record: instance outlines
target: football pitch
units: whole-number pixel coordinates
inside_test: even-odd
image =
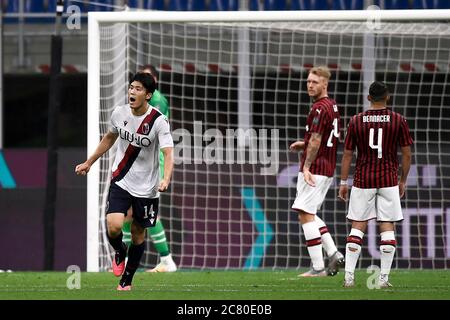
[[[135,276],[132,292],[121,292],[115,291],[119,280],[110,273],[89,273],[83,272],[79,274],[79,283],[70,273],[60,272],[22,272],[0,273],[0,299],[41,300],[112,300],[116,299],[149,300],[321,300],[413,300],[417,299],[432,300],[450,300],[450,270],[437,271],[425,270],[396,270],[391,273],[390,281],[394,287],[389,289],[369,289],[374,275],[360,270],[356,275],[357,282],[355,288],[342,288],[343,272],[334,277],[314,278],[300,278],[298,270],[280,271],[217,271],[181,271],[174,273],[152,273],[138,272]],[[67,285],[72,286],[80,288],[69,289]]]

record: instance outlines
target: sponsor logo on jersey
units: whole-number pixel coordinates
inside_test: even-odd
[[[126,140],[131,143],[139,147],[146,147],[150,146],[151,142],[149,138],[135,133],[131,133],[121,128],[120,127],[119,132],[120,138]]]

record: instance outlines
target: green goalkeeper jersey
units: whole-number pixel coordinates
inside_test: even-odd
[[[170,113],[169,110],[169,105],[167,99],[157,90],[155,90],[149,102],[150,105],[156,108],[160,111],[168,118]],[[164,175],[164,157],[162,152],[160,150],[160,176],[163,177]]]

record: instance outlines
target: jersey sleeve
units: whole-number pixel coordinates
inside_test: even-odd
[[[319,104],[314,104],[310,112],[311,112],[312,119],[311,126],[309,131],[312,133],[319,133],[322,135],[326,134],[325,133],[326,128],[327,128],[330,121],[327,113],[325,107]]]
[[[348,126],[344,144],[344,148],[347,150],[354,150],[356,146],[355,136],[354,132],[355,124],[356,117],[352,117],[350,121]]]
[[[168,119],[164,116],[160,116],[155,123],[156,129],[156,133],[158,137],[160,148],[160,149],[168,147],[174,147],[173,140],[170,130],[170,127]]]
[[[118,111],[117,106],[112,113],[111,116],[109,126],[109,132],[111,132],[117,134],[119,133],[118,128],[117,122],[118,124]]]
[[[399,144],[401,147],[405,147],[413,144],[413,140],[411,136],[408,124],[405,118],[403,117],[401,117],[400,124],[400,133]]]

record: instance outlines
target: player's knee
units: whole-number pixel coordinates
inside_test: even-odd
[[[112,236],[119,235],[122,230],[123,225],[123,221],[112,220],[112,219],[107,221],[107,225],[109,233]]]
[[[111,237],[114,237],[119,235],[122,230],[121,229],[121,228],[116,227],[112,226],[108,226],[108,232]]]
[[[307,223],[315,221],[315,215],[313,214],[307,213],[303,211],[299,211],[298,217],[299,221],[302,225]]]
[[[145,233],[141,233],[135,234],[132,233],[131,240],[134,246],[135,245],[139,245],[143,243],[145,239]]]

